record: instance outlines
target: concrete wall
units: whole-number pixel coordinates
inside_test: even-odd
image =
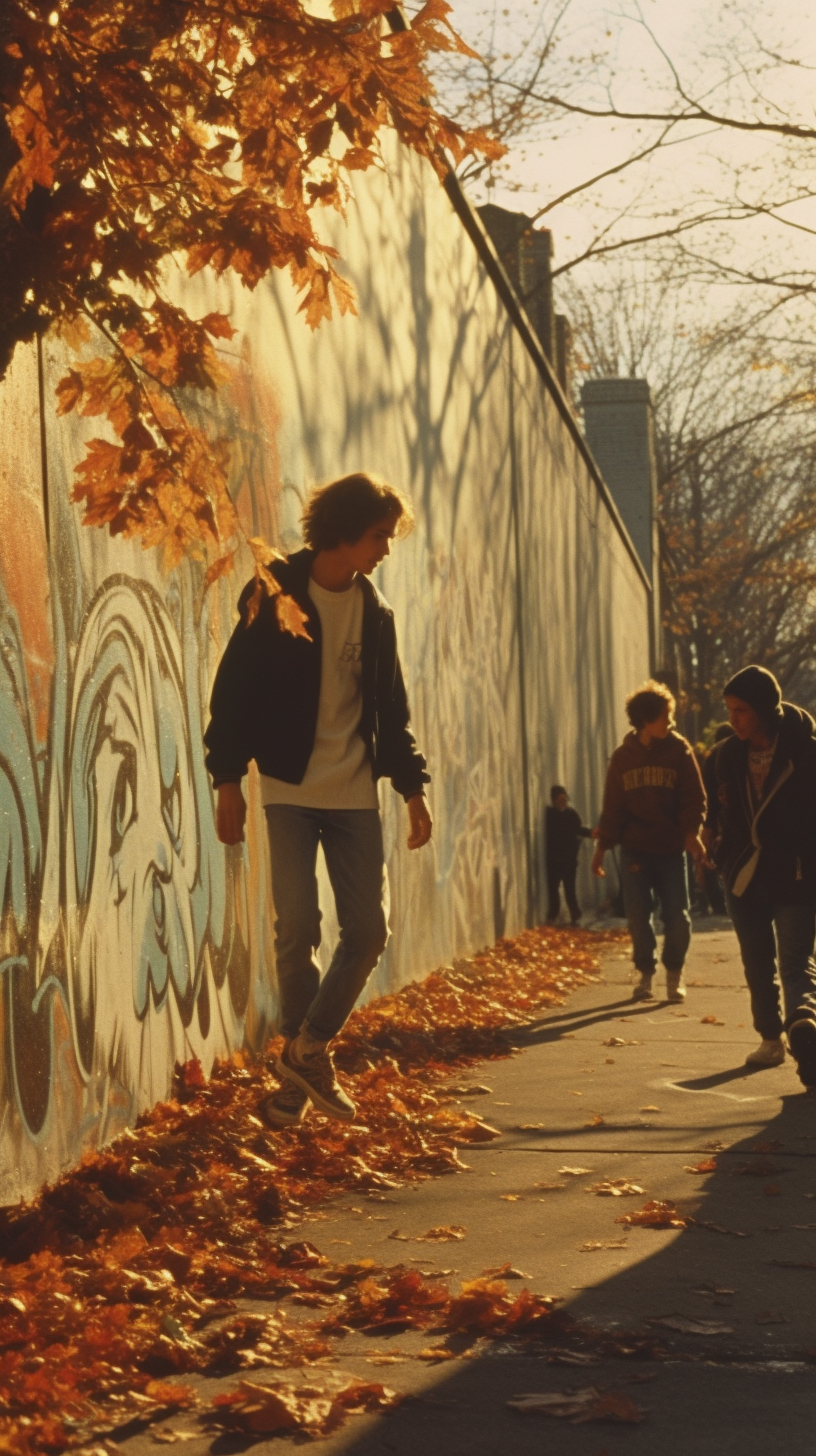
[[[391,171],[362,179],[348,219],[333,228],[359,295],[360,316],[307,331],[287,279],[277,278],[252,295],[204,277],[186,291],[195,311],[228,306],[240,331],[224,351],[234,370],[210,417],[234,443],[234,494],[246,527],[292,547],[304,494],[312,483],[361,466],[379,471],[413,493],[418,528],[383,567],[377,582],[396,609],[417,737],[430,760],[435,836],[430,850],[408,856],[404,807],[387,785],[382,792],[390,880],[392,937],[369,991],[393,988],[543,915],[542,817],[550,782],[565,780],[585,815],[597,813],[606,759],[623,728],[622,696],[648,669],[648,591],[623,529],[520,317],[486,245],[421,162],[395,153]],[[250,565],[204,594],[201,569],[189,564],[163,577],[155,554],[82,527],[67,498],[74,466],[98,421],[57,420],[51,402],[64,362],[59,344],[47,341],[44,352],[50,539],[46,539],[35,352],[20,349],[0,393],[0,799],[0,993],[0,1202],[16,1199],[122,1128],[169,1089],[174,1060],[197,1055],[204,1065],[245,1040],[257,1046],[274,1023],[274,964],[262,816],[253,798],[246,847],[228,851],[217,844],[200,740],[212,675],[235,618],[234,602]]]

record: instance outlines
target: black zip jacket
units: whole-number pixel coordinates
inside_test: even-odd
[[[706,823],[716,836],[712,854],[730,892],[737,897],[749,893],[753,882],[767,887],[783,904],[816,901],[816,723],[806,711],[788,703],[782,705],[776,748],[760,803],[755,806],[748,764],[749,744],[734,736],[719,744],[714,763],[718,791],[710,804]]]
[[[211,719],[203,738],[207,749],[206,764],[216,787],[223,782],[240,781],[253,758],[261,773],[295,785],[302,782],[313,749],[317,720],[321,672],[321,627],[319,615],[307,592],[313,553],[304,549],[270,567],[284,592],[292,596],[304,612],[311,641],[280,629],[273,600],[264,594],[258,616],[247,626],[247,605],[254,588],[254,578],[242,591],[238,605],[240,619],[218,666],[211,698]],[[393,613],[367,577],[358,577],[364,598],[362,636],[362,713],[359,727],[375,779],[386,776],[406,800],[422,791],[429,778],[409,726],[409,709],[398,654]]]

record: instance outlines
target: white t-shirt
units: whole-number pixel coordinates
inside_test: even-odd
[[[362,710],[362,647],[363,593],[358,581],[343,592],[325,590],[310,578],[308,593],[319,614],[322,632],[321,677],[315,741],[303,781],[298,786],[261,774],[261,792],[263,805],[285,804],[327,809],[366,809],[378,807],[377,791],[363,740],[358,731]]]

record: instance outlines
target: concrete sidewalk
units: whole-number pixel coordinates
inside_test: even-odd
[[[812,1451],[816,1426],[816,1101],[803,1097],[791,1060],[782,1068],[750,1072],[743,1064],[755,1041],[733,932],[722,928],[694,935],[685,1006],[630,1002],[633,974],[622,950],[606,960],[600,982],[571,995],[566,1006],[514,1033],[520,1056],[480,1066],[458,1081],[462,1098],[502,1131],[499,1140],[462,1150],[468,1173],[322,1210],[290,1236],[309,1238],[334,1259],[371,1256],[385,1264],[415,1258],[416,1268],[450,1270],[467,1279],[509,1261],[533,1291],[560,1296],[572,1315],[607,1330],[654,1332],[665,1357],[652,1360],[617,1358],[578,1368],[546,1345],[519,1355],[517,1347],[479,1346],[477,1355],[430,1368],[414,1356],[432,1341],[427,1334],[349,1335],[340,1347],[339,1369],[411,1392],[417,1397],[386,1416],[355,1419],[319,1446],[328,1455],[506,1456],[555,1449],[564,1456],[731,1456],[759,1456],[779,1446],[794,1454]],[[506,1401],[520,1393],[565,1391],[586,1386],[629,1394],[646,1413],[640,1425],[581,1424],[508,1410]],[[669,1200],[696,1222],[681,1229],[628,1228],[615,1220],[649,1199]],[[403,1241],[438,1225],[463,1225],[466,1238],[441,1245]],[[605,1179],[637,1184],[642,1194],[606,1196],[588,1191]],[[243,1449],[247,1442],[224,1439],[187,1443],[217,1453]],[[145,1434],[123,1444],[135,1456],[156,1448]],[[717,1163],[709,1173],[687,1171],[708,1159]],[[292,1442],[276,1437],[269,1449],[288,1450]],[[170,1424],[191,1430],[191,1417],[180,1416]],[[381,1370],[377,1351],[396,1357]]]

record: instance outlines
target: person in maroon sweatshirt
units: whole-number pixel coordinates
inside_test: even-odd
[[[682,974],[691,932],[685,853],[701,859],[706,853],[700,835],[706,805],[705,791],[690,743],[674,730],[674,699],[667,686],[651,680],[626,700],[626,712],[633,729],[611,756],[607,773],[597,846],[591,868],[597,877],[604,877],[603,858],[609,848],[621,844],[623,898],[633,945],[634,966],[641,975],[632,995],[635,1001],[651,998],[657,947],[653,924],[656,897],[659,901],[665,934],[662,954],[668,1001],[679,1002],[685,998]]]

